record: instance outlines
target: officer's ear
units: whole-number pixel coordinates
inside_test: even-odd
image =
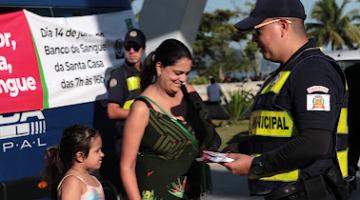
[[[281,20],[278,22],[280,26],[281,30],[281,37],[284,37],[285,33],[289,31],[290,25],[291,22],[289,20],[283,19],[285,20]]]

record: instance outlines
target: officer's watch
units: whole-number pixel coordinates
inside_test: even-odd
[[[260,176],[264,175],[265,171],[263,164],[260,158],[259,157],[255,157],[252,162],[250,170],[251,174],[256,176]]]

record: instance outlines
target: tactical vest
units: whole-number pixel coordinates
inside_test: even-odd
[[[346,85],[345,77],[335,61],[331,60],[321,53],[321,51],[317,49],[307,49],[291,61],[289,64],[285,66],[269,79],[268,79],[260,90],[257,96],[250,119],[250,129],[249,133],[254,136],[260,138],[259,143],[252,154],[259,155],[265,152],[270,151],[292,139],[292,138],[298,134],[292,117],[289,111],[286,110],[276,103],[275,99],[280,97],[281,90],[291,75],[292,70],[301,62],[305,59],[316,56],[329,60],[335,68],[341,75]],[[337,155],[343,177],[348,176],[347,161],[347,136],[348,132],[347,121],[347,95],[342,106],[337,127]],[[300,169],[296,169],[291,171],[274,175],[269,177],[265,177],[254,181],[251,183],[262,184],[277,182],[288,182],[297,181],[299,178]],[[252,188],[257,189],[254,185],[248,185]],[[319,169],[310,169],[314,171]]]
[[[125,66],[122,67],[122,68],[126,78],[125,81],[127,88],[129,94],[125,100],[125,101],[122,106],[122,108],[129,110],[135,98],[139,96],[141,92],[140,83],[140,78],[138,75],[132,74],[129,73]]]

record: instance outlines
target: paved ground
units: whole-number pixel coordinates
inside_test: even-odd
[[[205,199],[208,200],[233,200],[237,199],[246,200],[256,200],[261,199],[263,198],[255,197],[250,197],[248,193],[247,185],[247,181],[245,177],[241,177],[233,175],[229,172],[223,167],[219,165],[215,164],[211,164],[211,168],[213,183],[213,188],[214,186],[212,193]]]
[[[233,200],[237,199],[246,200],[259,200],[264,198],[257,197],[253,197],[249,196],[247,188],[247,182],[245,177],[241,177],[233,175],[229,172],[223,167],[215,164],[216,165],[211,165],[212,172],[213,184],[214,189],[212,193],[207,196],[206,200]],[[360,199],[360,187],[359,189],[354,192],[350,200],[356,200]],[[358,174],[358,180],[357,184],[359,188],[360,186],[360,174]]]

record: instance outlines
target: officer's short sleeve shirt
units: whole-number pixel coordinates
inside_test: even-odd
[[[342,104],[344,92],[344,88],[343,81],[339,73],[331,63],[327,59],[318,56],[314,56],[301,61],[297,67],[293,71],[287,86],[287,92],[291,114],[293,117],[295,125],[299,130],[312,129],[323,129],[332,131],[336,126]]]
[[[126,85],[126,77],[125,70],[123,69],[121,69],[121,67],[125,67],[127,66],[123,65],[120,67],[115,69],[111,72],[109,81],[108,86],[108,102],[117,103],[121,105],[125,102],[126,98],[128,95],[128,93]]]

